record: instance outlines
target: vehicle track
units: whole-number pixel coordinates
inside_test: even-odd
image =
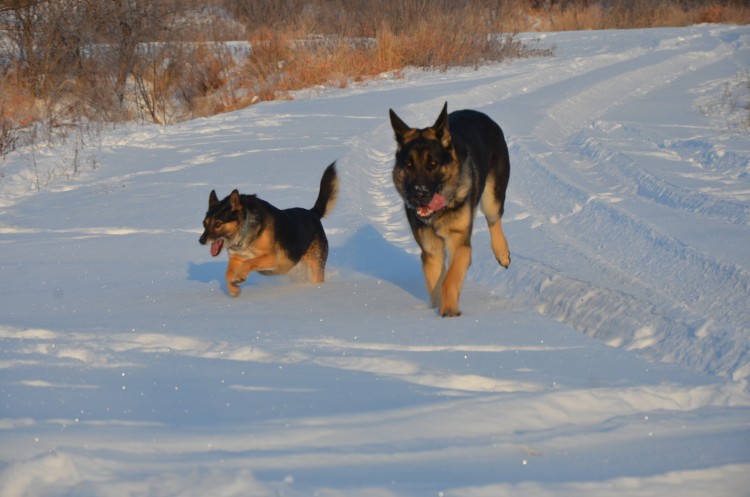
[[[543,70],[525,74],[522,62],[508,70],[500,66],[496,80],[483,76],[477,86],[456,83],[456,94],[445,95],[451,109],[470,107],[487,112],[499,121],[510,143],[512,169],[506,225],[514,261],[509,272],[499,270],[491,256],[486,229],[483,222],[476,222],[473,264],[467,284],[481,284],[502,297],[562,320],[582,332],[657,359],[677,362],[698,370],[744,378],[748,373],[737,370],[742,357],[750,351],[735,331],[745,329],[750,319],[750,272],[730,259],[701,250],[690,238],[671,232],[668,215],[686,213],[735,229],[746,229],[750,209],[740,200],[702,188],[692,189],[672,181],[672,175],[683,179],[687,168],[695,168],[695,146],[701,158],[701,167],[716,172],[717,182],[732,178],[748,181],[736,167],[742,159],[735,154],[720,154],[698,139],[685,143],[668,143],[646,122],[623,123],[621,116],[637,107],[642,96],[659,91],[677,91],[683,78],[690,78],[731,57],[734,52],[718,31],[713,37],[668,40],[656,46],[581,60],[552,60]],[[348,179],[356,184],[353,193],[368,221],[391,243],[412,253],[416,252],[391,177],[393,147],[392,130],[383,123],[367,135],[353,140],[347,161],[369,165],[366,176]],[[442,102],[429,100],[408,104],[405,121],[429,125]],[[671,162],[676,170],[654,167],[654,161],[642,159],[644,155]],[[641,214],[655,208],[665,209],[664,219],[651,219]],[[688,346],[679,343],[686,333],[697,338]],[[535,109],[548,109],[542,116]]]

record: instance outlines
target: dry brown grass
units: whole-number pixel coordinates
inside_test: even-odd
[[[399,70],[407,66],[444,69],[451,66],[475,66],[486,62],[531,54],[531,50],[516,42],[512,36],[498,37],[468,24],[464,18],[441,18],[438,27],[423,21],[412,30],[397,33],[386,22],[380,25],[372,39],[354,39],[337,36],[321,36],[309,37],[306,33],[261,29],[249,36],[252,50],[245,63],[244,82],[252,101],[285,98],[290,91],[318,85],[345,87],[352,81],[358,81],[386,72]]]
[[[252,51],[247,58],[244,68],[243,81],[248,97],[237,103],[241,106],[250,102],[287,98],[290,91],[320,85],[346,87],[351,79],[364,78],[394,67],[378,56],[378,49],[374,46],[362,47],[351,43],[348,39],[337,37],[315,37],[305,39],[303,33],[260,30],[251,36]]]
[[[708,23],[750,24],[750,7],[746,2],[729,0],[719,1],[641,0],[613,0],[606,2],[558,2],[545,9],[532,9],[531,18],[536,20],[534,25],[528,27],[541,31],[556,31],[606,29],[620,29],[687,26],[695,24]]]
[[[15,83],[13,79],[8,78],[0,82],[0,118],[3,122],[22,127],[27,126],[35,119],[39,117],[33,95],[25,88],[21,85]]]
[[[23,2],[13,10],[0,10],[0,28],[11,35],[0,39],[0,123],[0,154],[16,143],[13,133],[34,122],[96,121],[113,122],[137,119],[166,123],[237,109],[258,101],[288,98],[289,92],[314,85],[348,86],[352,82],[409,66],[444,70],[453,66],[476,66],[493,61],[539,54],[518,42],[510,32],[683,26],[698,23],[750,24],[750,5],[744,0],[378,0],[191,0],[155,3],[151,0],[82,2],[72,11],[64,0],[50,0],[43,2]],[[245,55],[231,54],[222,42],[242,36],[253,48]],[[217,8],[225,15],[214,16]]]

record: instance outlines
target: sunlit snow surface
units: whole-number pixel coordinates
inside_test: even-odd
[[[87,151],[80,174],[71,175],[72,144],[11,153],[0,165],[0,489],[2,497],[320,496],[324,497],[741,496],[750,489],[750,340],[750,142],[748,124],[750,29],[706,25],[679,29],[579,32],[541,35],[540,46],[555,47],[555,56],[449,72],[412,71],[339,90],[321,88],[300,92],[293,101],[263,103],[241,111],[166,127],[131,127],[103,132],[101,149]],[[431,125],[446,100],[450,109],[473,108],[489,114],[505,129],[513,168],[504,223],[513,261],[509,271],[499,267],[492,256],[485,222],[476,220],[473,260],[461,298],[462,318],[442,320],[428,304],[417,251],[391,180],[394,140],[387,116],[390,107],[414,127]],[[338,158],[342,195],[325,227],[332,245],[325,284],[313,287],[284,278],[250,277],[237,300],[226,296],[224,255],[214,260],[198,240],[210,190],[255,193],[280,207],[313,206],[323,168]]]

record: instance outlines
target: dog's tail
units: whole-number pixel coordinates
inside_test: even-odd
[[[334,160],[326,169],[321,179],[319,194],[314,206],[311,210],[320,218],[325,217],[332,209],[337,199],[339,188],[339,181],[336,170],[336,164]]]

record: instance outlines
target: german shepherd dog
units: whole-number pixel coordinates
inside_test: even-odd
[[[208,210],[203,221],[204,231],[198,242],[204,245],[211,241],[210,254],[217,257],[226,244],[229,260],[226,272],[226,280],[229,294],[235,298],[240,292],[239,286],[253,270],[265,275],[276,275],[285,274],[298,265],[306,269],[305,279],[312,283],[324,282],[324,274],[328,253],[328,242],[320,220],[331,210],[338,194],[339,183],[334,162],[327,167],[321,179],[318,197],[312,209],[294,208],[281,210],[254,195],[240,194],[236,189],[220,202],[214,189],[209,195]]]
[[[404,200],[406,215],[414,237],[421,250],[422,267],[432,306],[438,307],[441,317],[460,316],[458,301],[466,272],[471,262],[471,236],[476,207],[480,207],[488,223],[493,253],[500,265],[506,268],[510,265],[510,252],[501,224],[510,170],[508,148],[501,128],[485,114],[472,110],[461,110],[447,114],[447,102],[433,126],[422,129],[411,128],[400,119],[392,109],[388,112],[397,144],[393,177],[396,189]]]

